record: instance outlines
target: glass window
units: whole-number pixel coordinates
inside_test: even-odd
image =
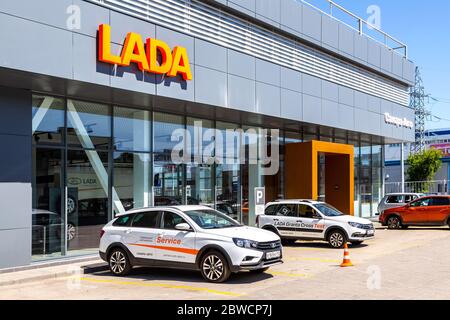
[[[184,129],[184,124],[183,117],[181,116],[174,115],[162,113],[154,113],[153,134],[153,138],[154,144],[153,148],[154,152],[165,153],[171,153],[175,146],[181,142],[181,138],[175,141],[172,141],[172,134],[178,129]]]
[[[68,145],[90,149],[108,149],[111,138],[111,123],[110,110],[109,106],[90,102],[71,100],[67,100],[67,110],[68,126],[67,132],[68,138]]]
[[[432,201],[430,205],[435,206],[448,206],[449,204],[449,198],[445,197],[435,197],[431,199],[433,200]]]
[[[299,216],[303,218],[309,218],[313,219],[321,217],[320,216],[312,207],[304,204],[300,204],[299,207]]]
[[[123,227],[128,226],[129,226],[132,216],[133,215],[122,215],[124,216],[120,216],[115,222],[114,220],[113,226]]]
[[[32,126],[33,144],[63,144],[65,114],[64,99],[47,96],[33,95],[32,100]]]
[[[411,195],[405,195],[405,201],[403,202],[408,203],[409,203],[414,200],[418,198],[417,196]]]
[[[173,213],[174,212],[165,211],[163,215],[163,226],[162,224],[163,229],[166,229],[175,230],[175,226],[181,223],[186,223],[186,221],[181,217],[177,214]]]
[[[160,216],[161,216],[159,211],[151,211],[149,212],[144,212],[136,213],[134,216],[132,223],[132,227],[141,228],[160,228]]]
[[[114,189],[125,211],[135,208],[149,207],[151,200],[151,176],[150,172],[151,168],[151,155],[147,153],[114,152]],[[120,208],[114,208],[115,213],[124,213],[116,210]]]
[[[200,227],[204,229],[215,229],[233,227],[238,227],[241,225],[224,214],[213,210],[192,210],[184,212],[187,215]]]
[[[222,159],[222,163],[217,164],[215,168],[215,200],[216,210],[223,212],[236,220],[242,221],[239,198],[241,193],[240,172],[239,156],[240,148],[240,132],[235,130],[239,128],[238,125],[231,123],[217,122],[216,124],[217,132],[222,135],[222,143],[216,139],[216,155]]]
[[[154,156],[153,175],[154,205],[156,206],[177,205],[183,204],[183,181],[184,173],[183,166],[178,164],[173,164],[169,155],[163,154],[157,154]],[[187,199],[189,204],[200,204],[193,198],[191,197]]]
[[[275,215],[277,210],[278,205],[272,205],[268,206],[265,210],[265,215]]]
[[[190,133],[191,141],[191,163],[186,166],[186,196],[194,199],[198,202],[207,205],[213,205],[214,201],[213,182],[214,178],[212,165],[208,164],[208,161],[214,161],[213,158],[215,155],[215,142],[213,137],[209,137],[208,139],[203,139],[205,133],[213,128],[213,121],[191,118],[187,118],[187,129]]]
[[[403,196],[397,195],[392,195],[394,196],[389,196],[386,201],[386,203],[393,204],[398,204],[403,203]]]
[[[334,207],[330,205],[325,203],[320,203],[322,204],[318,204],[314,205],[320,212],[326,216],[332,217],[335,216],[343,216],[344,214]]]
[[[38,258],[52,256],[58,256],[64,253],[65,246],[65,238],[60,236],[64,234],[65,224],[64,226],[63,193],[64,188],[63,174],[63,150],[42,148],[35,148],[33,151],[33,173],[32,196],[32,252],[33,258]],[[67,240],[72,241],[71,237]]]
[[[278,206],[277,211],[277,215],[280,216],[294,217],[298,217],[298,206],[295,204],[282,204]]]
[[[420,199],[416,201],[410,203],[411,207],[422,207],[429,206],[431,201],[431,198],[427,198],[423,199]]]
[[[129,151],[150,151],[150,132],[151,124],[149,111],[143,110],[119,107],[114,107],[114,147],[116,150]]]
[[[108,216],[109,200],[108,194],[110,189],[108,171],[108,153],[91,150],[68,150],[67,155],[67,189],[68,193],[67,206],[68,222],[74,224],[77,228],[78,236],[69,243],[69,250],[77,251],[81,250],[98,248],[100,230],[109,220]],[[120,202],[115,198],[113,193],[113,206],[117,208]],[[125,211],[123,210],[116,210],[119,212]]]

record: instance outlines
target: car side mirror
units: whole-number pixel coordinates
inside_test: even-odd
[[[177,230],[184,231],[192,231],[192,229],[188,223],[180,223],[175,226],[176,231]]]

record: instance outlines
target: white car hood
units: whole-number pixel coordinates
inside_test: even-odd
[[[370,220],[362,218],[352,216],[348,215],[342,215],[344,216],[328,217],[326,218],[329,220],[343,222],[353,222],[363,224],[372,224],[372,222]]]
[[[256,241],[259,242],[263,242],[276,241],[280,239],[277,235],[272,232],[252,227],[244,226],[239,227],[216,229],[204,230],[205,233],[208,233],[233,238],[238,238]]]

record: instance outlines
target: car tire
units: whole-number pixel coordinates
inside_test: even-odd
[[[406,230],[407,228],[408,230],[409,226],[402,225],[401,228],[402,229]]]
[[[402,227],[401,221],[399,217],[395,215],[392,215],[387,218],[386,222],[388,229],[394,230],[399,229]]]
[[[339,249],[343,248],[344,246],[347,242],[347,237],[345,233],[342,231],[337,229],[332,231],[331,231],[328,236],[328,242],[332,248]]]
[[[254,270],[252,270],[249,272],[256,274],[261,274],[269,270],[269,267],[267,267],[263,268]]]
[[[226,281],[230,276],[231,272],[227,261],[223,254],[217,251],[210,251],[203,256],[200,263],[200,267],[201,273],[205,280],[215,283],[220,283]]]
[[[108,258],[108,262],[109,268],[112,273],[117,276],[124,276],[128,274],[131,269],[131,265],[127,254],[123,249],[119,248],[115,248],[111,250],[111,251]]]

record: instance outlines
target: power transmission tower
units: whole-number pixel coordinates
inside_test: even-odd
[[[425,98],[429,97],[426,95],[419,69],[420,68],[416,67],[415,72],[415,85],[411,88],[410,97],[410,107],[414,109],[415,113],[415,143],[411,143],[411,152],[416,153],[425,150],[426,145],[425,140],[425,123],[426,117],[428,113],[425,108]]]

